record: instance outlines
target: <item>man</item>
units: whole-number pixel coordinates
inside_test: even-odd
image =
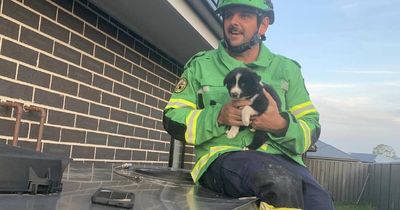
[[[199,53],[192,57],[185,66],[185,70],[173,93],[164,113],[164,128],[176,139],[183,140],[187,143],[195,145],[196,163],[191,173],[193,181],[219,193],[235,197],[256,196],[270,208],[307,209],[323,210],[333,209],[332,201],[329,195],[314,179],[304,165],[302,156],[317,140],[320,133],[319,114],[311,102],[300,71],[300,66],[295,62],[282,56],[271,53],[262,43],[269,25],[275,21],[272,3],[267,0],[220,0],[216,12],[223,17],[224,40],[220,42],[218,49]],[[256,151],[244,150],[250,144],[253,134],[248,128],[242,130],[232,139],[227,138],[226,131],[230,126],[242,126],[241,117],[241,108],[251,102],[247,100],[230,100],[227,89],[223,85],[223,80],[226,74],[237,66],[251,68],[259,74],[264,82],[272,86],[278,94],[281,101],[280,108],[268,92],[264,92],[270,103],[266,111],[260,115],[251,118],[251,127],[260,130],[268,131],[269,140]]]

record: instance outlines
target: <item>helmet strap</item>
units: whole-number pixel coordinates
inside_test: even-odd
[[[257,25],[259,29],[263,20],[266,16],[261,13],[258,13],[257,16]],[[266,39],[265,35],[263,34],[260,39],[262,40],[260,41],[265,41]]]
[[[224,43],[225,47],[227,47],[229,51],[235,54],[240,54],[250,49],[255,45],[262,42],[262,40],[260,36],[259,36],[257,32],[253,35],[253,36],[251,40],[248,42],[242,44],[238,46],[231,46],[229,42],[225,39],[224,38]]]

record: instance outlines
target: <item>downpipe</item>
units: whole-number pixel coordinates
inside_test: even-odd
[[[0,101],[0,106],[6,107],[9,108],[14,108],[14,113],[16,120],[16,122],[14,128],[13,138],[12,145],[17,147],[19,134],[21,121],[23,110],[23,105],[22,103],[7,101],[4,102]]]
[[[14,114],[16,119],[14,129],[12,144],[12,146],[17,146],[18,144],[19,133],[21,124],[22,115],[24,111],[27,112],[39,112],[40,114],[40,121],[37,139],[35,150],[39,152],[41,151],[41,143],[43,135],[44,128],[44,124],[47,116],[47,111],[45,108],[39,107],[32,105],[26,106],[28,105],[23,105],[23,103],[10,101],[0,101],[0,106],[2,106],[8,108],[13,108],[14,110]]]
[[[40,123],[38,133],[37,140],[35,148],[36,151],[40,152],[41,150],[41,142],[43,135],[44,125],[46,118],[47,114],[47,110],[44,108],[39,107],[31,105],[29,106],[24,106],[24,111],[29,112],[39,112],[40,114]]]

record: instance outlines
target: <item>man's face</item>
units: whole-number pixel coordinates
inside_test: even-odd
[[[226,9],[223,13],[223,20],[225,36],[225,40],[228,41],[231,46],[238,46],[251,40],[251,39],[256,32],[258,33],[257,20],[257,16],[254,10],[244,7],[231,7]]]

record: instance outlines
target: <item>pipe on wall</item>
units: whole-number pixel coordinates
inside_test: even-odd
[[[7,101],[4,102],[0,101],[0,106],[11,108],[14,108],[16,121],[14,129],[12,145],[15,146],[17,146],[19,134],[20,127],[23,110],[23,105],[22,103]]]
[[[47,110],[44,108],[31,105],[29,106],[23,106],[24,110],[30,112],[28,111],[40,112],[40,123],[39,128],[36,145],[35,150],[39,152],[41,151],[41,142],[43,135],[44,125],[46,118],[47,114]]]

